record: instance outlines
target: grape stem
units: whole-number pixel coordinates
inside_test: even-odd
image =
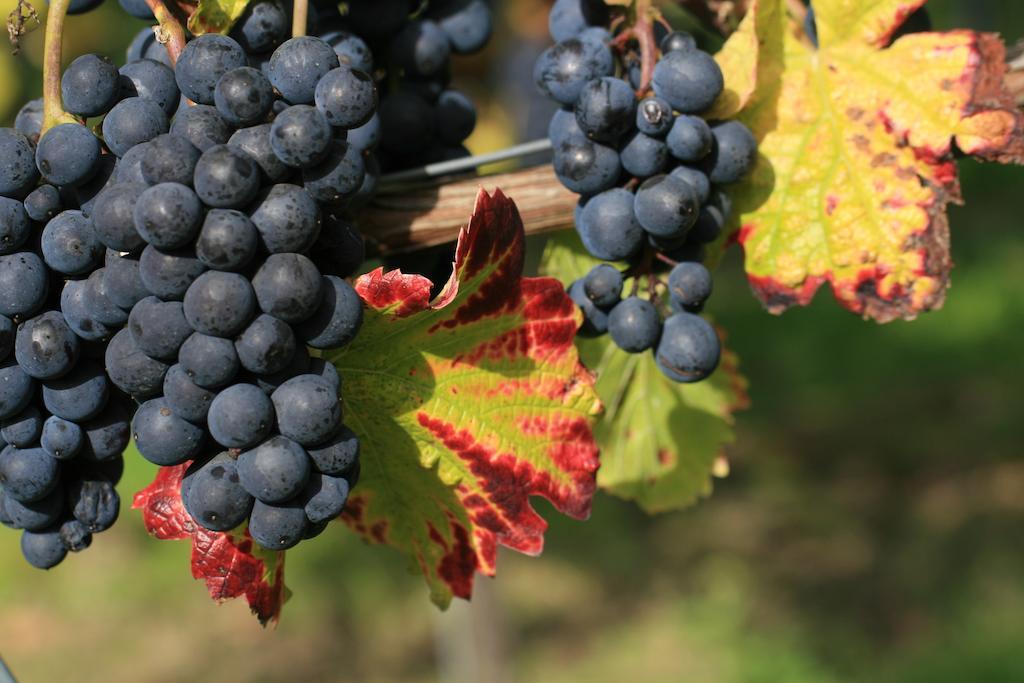
[[[44,114],[40,137],[50,128],[63,123],[77,122],[75,118],[63,110],[60,85],[61,77],[62,43],[63,28],[70,0],[52,0],[49,5],[44,35],[43,81]]]
[[[166,49],[173,68],[186,44],[185,30],[181,22],[166,3],[162,0],[145,0],[158,23],[158,27],[153,28],[157,39]]]
[[[657,252],[654,257],[670,266],[676,266],[679,262],[667,256],[660,252]]]
[[[644,96],[650,88],[653,72],[658,56],[658,49],[653,28],[654,23],[653,17],[657,16],[657,11],[651,5],[651,0],[636,0],[636,15],[632,31],[639,45],[641,61],[641,75],[640,84],[636,93],[638,98]]]
[[[292,36],[295,37],[305,36],[308,20],[308,0],[294,0],[292,31]]]

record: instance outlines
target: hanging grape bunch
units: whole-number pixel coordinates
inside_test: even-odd
[[[342,510],[359,474],[359,438],[342,422],[342,383],[334,367],[308,351],[341,348],[357,336],[362,320],[362,302],[347,281],[366,256],[350,211],[372,196],[379,174],[378,145],[388,169],[465,154],[461,144],[476,123],[469,98],[448,88],[448,54],[479,50],[491,34],[490,10],[480,1],[433,7],[415,21],[408,2],[354,3],[345,19],[332,5],[310,6],[306,34],[290,38],[292,9],[274,0],[258,0],[237,20],[229,36],[205,33],[177,46],[158,43],[151,27],[140,31],[120,69],[104,55],[80,55],[47,89],[46,98],[24,105],[13,128],[0,130],[0,485],[0,523],[22,531],[22,552],[33,566],[51,568],[115,522],[120,508],[115,486],[123,468],[122,454],[132,436],[142,456],[161,467],[192,462],[181,484],[182,501],[195,523],[217,532],[245,525],[256,543],[279,551],[320,533]],[[120,0],[130,15],[153,20],[147,4]],[[417,145],[407,141],[409,105],[417,116]],[[378,114],[378,83],[390,83]],[[72,4],[71,13],[96,7]]]
[[[583,336],[609,334],[618,347],[633,354],[653,349],[659,370],[676,382],[698,382],[712,373],[718,364],[721,346],[714,328],[697,314],[711,294],[712,280],[703,260],[704,246],[720,237],[731,205],[724,187],[743,178],[756,158],[756,142],[747,127],[736,121],[707,121],[700,116],[709,110],[724,87],[722,72],[712,57],[699,49],[690,34],[672,30],[649,8],[639,8],[633,25],[597,1],[557,0],[549,17],[550,34],[557,42],[538,58],[533,76],[542,92],[561,105],[548,126],[556,175],[565,187],[580,195],[574,223],[586,249],[599,260],[627,262],[625,272],[608,263],[599,265],[569,287],[570,295],[584,313]],[[665,283],[657,277],[665,263],[672,267]],[[623,298],[624,278],[632,277],[632,290]],[[646,298],[637,295],[646,279]],[[660,32],[660,50],[654,43]],[[617,26],[615,35],[606,27]]]

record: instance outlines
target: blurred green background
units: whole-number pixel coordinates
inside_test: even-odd
[[[601,495],[587,524],[559,518],[543,500],[536,503],[552,523],[542,559],[502,552],[497,580],[478,579],[477,599],[441,614],[430,605],[424,583],[388,548],[367,546],[341,528],[288,554],[288,583],[295,592],[277,629],[261,630],[240,601],[217,608],[188,573],[188,544],[152,541],[127,502],[153,475],[153,467],[133,459],[122,484],[123,520],[85,552],[46,574],[29,568],[20,558],[17,533],[0,529],[0,652],[21,681],[333,681],[548,682],[843,683],[865,682],[992,683],[1024,681],[1024,343],[1024,240],[1020,238],[1022,169],[960,163],[966,207],[951,208],[955,282],[944,309],[911,322],[874,326],[840,309],[825,291],[812,306],[776,318],[763,312],[748,291],[737,250],[723,265],[709,310],[727,330],[751,383],[752,408],[739,416],[730,477],[718,482],[713,497],[688,511],[648,518],[629,505]],[[501,146],[544,122],[517,107],[545,22],[542,0],[503,4],[504,27],[484,56],[459,62],[456,83],[479,99],[482,121],[470,145],[477,152]],[[968,27],[1001,32],[1009,42],[1024,34],[1024,4],[1016,0],[932,0],[929,5],[936,28]],[[97,12],[69,20],[67,56],[95,50],[117,56],[142,23],[124,16],[110,0]],[[0,120],[8,126],[19,103],[38,94],[41,30],[26,37],[20,57],[0,49]]]

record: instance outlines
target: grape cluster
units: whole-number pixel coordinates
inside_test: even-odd
[[[629,262],[628,275],[651,277],[650,297],[622,296],[623,273],[604,263],[570,286],[570,295],[583,311],[586,320],[581,335],[609,334],[617,346],[631,354],[653,349],[659,369],[669,378],[682,382],[700,381],[712,373],[719,362],[720,343],[713,327],[697,314],[712,291],[710,274],[702,264],[705,245],[719,239],[732,205],[722,187],[742,179],[756,159],[756,141],[748,129],[737,121],[708,121],[703,118],[724,88],[723,75],[713,57],[697,48],[694,38],[681,31],[663,33],[649,84],[643,82],[642,55],[628,47],[636,42],[631,35],[615,36],[605,27],[610,24],[608,7],[593,0],[556,0],[549,16],[549,30],[557,43],[539,55],[533,76],[541,91],[560,105],[549,125],[554,171],[563,185],[581,196],[574,221],[585,248],[600,260]],[[658,305],[658,284],[668,288],[669,315],[663,321]],[[666,283],[657,282],[652,272],[663,262],[674,265]],[[618,31],[629,30],[627,22],[618,22]]]

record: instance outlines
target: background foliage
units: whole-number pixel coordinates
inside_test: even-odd
[[[750,378],[752,407],[736,420],[737,441],[728,448],[732,471],[709,500],[683,513],[648,517],[627,503],[599,495],[589,523],[568,521],[537,502],[551,524],[542,560],[504,553],[498,581],[479,580],[475,602],[439,615],[427,599],[421,576],[405,573],[393,550],[364,544],[342,529],[289,553],[289,583],[299,588],[278,630],[260,631],[242,603],[215,608],[186,571],[188,546],[148,539],[135,512],[97,542],[102,546],[44,574],[28,568],[18,557],[16,533],[0,534],[0,651],[22,681],[222,681],[612,681],[740,683],[1004,682],[1024,680],[1024,551],[1024,489],[1020,333],[1024,329],[1023,244],[1019,236],[1021,169],[964,162],[961,167],[967,206],[950,208],[955,270],[945,309],[910,322],[880,326],[860,321],[820,293],[816,304],[776,318],[765,314],[747,289],[738,252],[731,252],[718,275],[711,309]],[[530,85],[520,83],[543,33],[543,5],[531,0],[509,0],[505,14],[517,28],[503,29],[483,60],[460,63],[460,85],[491,101],[472,146],[481,151],[509,143],[518,120],[544,122],[544,112],[518,110]],[[930,0],[929,7],[938,29],[961,26],[1001,32],[1009,42],[1024,37],[1024,6],[1015,0]],[[68,53],[119,51],[141,23],[127,18],[112,6],[71,20]],[[27,37],[22,57],[0,56],[0,122],[12,119],[14,104],[36,94],[42,33]],[[125,497],[150,481],[154,468],[135,458],[120,488]]]

